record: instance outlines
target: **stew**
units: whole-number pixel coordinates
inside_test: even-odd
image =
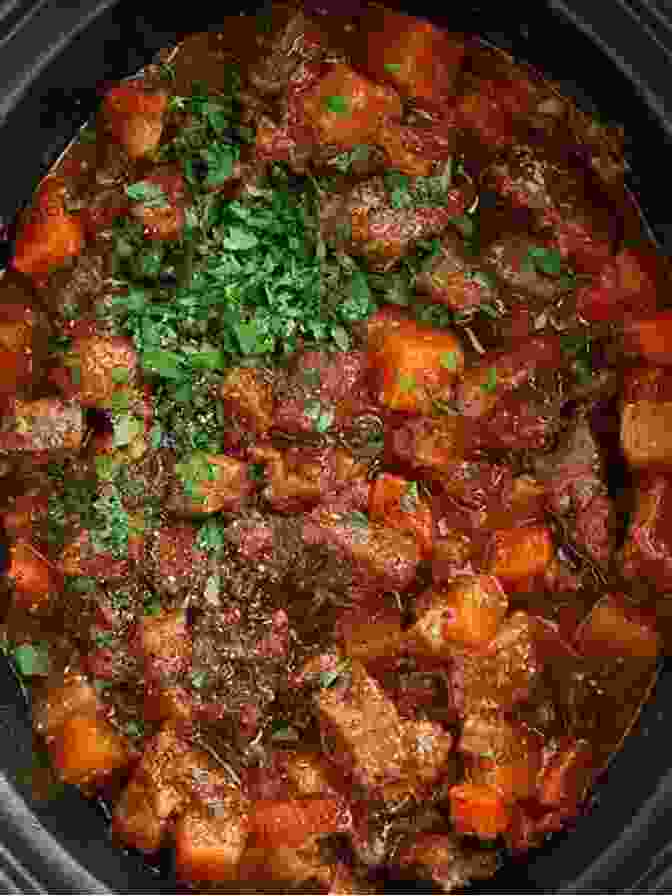
[[[190,35],[132,79],[101,87],[100,110],[38,187],[19,224],[13,260],[2,281],[4,313],[0,328],[0,451],[3,524],[11,546],[1,645],[18,675],[31,685],[34,729],[57,779],[108,802],[115,841],[153,857],[170,846],[176,875],[186,885],[277,892],[368,893],[382,891],[388,878],[424,878],[448,892],[494,874],[507,855],[522,855],[571,823],[651,691],[669,630],[665,594],[672,586],[672,311],[665,309],[671,275],[625,187],[622,129],[589,117],[540,74],[477,39],[377,5],[331,13],[277,4],[258,16],[229,17],[219,31]]]

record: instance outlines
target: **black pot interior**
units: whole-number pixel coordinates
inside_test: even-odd
[[[40,7],[23,40],[7,42],[0,67],[22,72],[25,86],[5,103],[6,117],[0,123],[0,151],[7,170],[0,193],[0,216],[8,224],[35,184],[100,100],[96,85],[134,72],[158,50],[184,32],[216,27],[216,16],[207,3],[175,7],[149,0],[142,3],[102,1],[67,5],[46,2],[2,5],[19,12]],[[667,892],[668,831],[672,829],[672,789],[665,703],[672,691],[672,669],[664,667],[653,700],[645,709],[638,726],[599,784],[589,813],[578,821],[573,831],[558,835],[526,860],[509,862],[493,881],[481,886],[479,892]],[[448,15],[433,15],[430,4],[405,4],[408,12],[427,15],[455,30],[473,31],[543,70],[577,98],[581,107],[624,125],[628,136],[629,182],[662,249],[672,251],[667,183],[671,153],[672,113],[667,120],[646,101],[647,87],[637,73],[646,68],[645,59],[626,59],[629,37],[626,33],[605,52],[573,25],[558,5],[515,3],[507,4],[457,3]],[[32,760],[28,708],[6,663],[0,667],[0,832],[0,889],[6,892],[174,892],[169,864],[148,865],[137,855],[123,854],[110,843],[103,809],[84,801],[73,788],[46,805],[34,805],[24,779]],[[65,49],[48,62],[53,41],[50,25],[58,15]],[[10,240],[0,243],[5,260],[11,250]],[[405,883],[390,892],[410,892]],[[603,16],[610,17],[611,4],[604,4]]]

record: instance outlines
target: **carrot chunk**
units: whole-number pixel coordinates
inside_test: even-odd
[[[424,556],[432,556],[432,513],[428,501],[419,495],[417,483],[408,481],[401,477],[384,473],[377,478],[371,489],[369,503],[369,514],[371,519],[380,521],[390,528],[398,529],[416,537]]]
[[[84,231],[80,218],[76,215],[66,212],[64,203],[66,186],[60,177],[50,176],[44,180],[35,197],[35,202],[26,219],[17,238],[13,263],[16,270],[31,276],[48,274],[54,269],[62,266],[70,259],[80,254],[84,244]]]
[[[465,783],[451,788],[449,796],[452,822],[457,832],[463,834],[474,834],[483,840],[492,840],[506,831],[511,821],[511,814],[503,798],[494,788],[483,785]]]
[[[130,757],[124,741],[107,721],[88,715],[76,715],[66,720],[56,735],[50,746],[54,767],[65,782],[81,787],[99,782],[117,770],[127,765]]]
[[[158,146],[163,130],[163,118],[167,105],[167,95],[163,92],[153,92],[146,89],[141,81],[129,81],[110,89],[103,102],[103,113],[113,137],[126,151],[129,157],[135,159],[145,156]]]
[[[547,569],[553,558],[554,550],[551,534],[548,528],[540,526],[525,526],[514,529],[499,530],[494,533],[492,539],[489,569],[491,573],[506,582],[514,584],[530,577],[542,574]]]
[[[315,797],[292,800],[263,799],[254,803],[250,815],[250,828],[257,842],[269,849],[275,849],[281,847],[299,847],[309,840],[318,836],[345,830],[349,822],[349,813],[345,810],[342,802],[334,798]]]
[[[222,815],[209,816],[203,813],[189,812],[182,816],[177,823],[175,831],[175,866],[178,877],[194,883],[203,881],[212,882],[230,881],[236,878],[239,864],[247,840],[249,828],[249,818],[242,806],[237,807],[238,811],[234,811],[228,805]]]

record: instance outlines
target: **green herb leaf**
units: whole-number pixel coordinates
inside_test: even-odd
[[[298,743],[300,739],[300,735],[297,729],[283,722],[275,723],[273,724],[271,732],[271,740],[275,742]]]
[[[183,379],[185,375],[185,371],[183,365],[183,356],[171,351],[159,350],[149,350],[144,352],[141,358],[141,362],[144,369],[156,374],[166,379],[178,381]]]
[[[417,386],[417,382],[415,376],[411,374],[412,375],[401,374],[398,378],[398,383],[400,390],[404,393],[408,393],[414,391]]]
[[[386,71],[392,73],[399,72],[402,67],[400,63],[384,63],[384,67]]]
[[[48,676],[50,670],[49,651],[49,645],[45,643],[27,643],[13,647],[12,654],[18,673],[22,676],[27,678]]]
[[[494,391],[497,387],[498,381],[498,376],[496,367],[491,367],[488,371],[487,378],[485,382],[481,384],[481,389],[486,392],[490,392]]]
[[[454,351],[450,351],[443,354],[440,359],[440,363],[442,367],[448,370],[452,371],[456,371],[458,364],[457,353]]]
[[[226,529],[224,522],[216,517],[211,517],[200,527],[196,541],[197,550],[206,551],[212,553],[218,553],[225,547],[226,543],[225,533]]]
[[[523,261],[523,264],[544,274],[553,276],[557,276],[561,274],[563,263],[561,254],[557,249],[538,246],[531,246],[528,250],[526,257]]]
[[[143,736],[145,732],[145,727],[142,720],[129,720],[125,726],[125,731],[127,735],[134,738],[138,738]]]
[[[204,688],[208,680],[208,675],[207,671],[199,670],[191,673],[190,677],[190,681],[193,687],[198,690]]]
[[[112,448],[123,448],[133,443],[144,431],[145,425],[143,421],[131,415],[126,414],[114,419],[114,424]]]
[[[334,95],[324,98],[324,104],[328,111],[335,114],[344,115],[349,114],[350,109],[348,98],[340,95]]]
[[[144,180],[126,186],[125,191],[128,198],[135,202],[141,203],[147,207],[156,208],[166,207],[168,204],[168,199],[164,191],[160,186],[149,181]]]
[[[352,511],[347,515],[346,520],[347,524],[356,528],[369,528],[369,519],[367,515],[360,511]]]

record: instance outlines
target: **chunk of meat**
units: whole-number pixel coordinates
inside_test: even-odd
[[[186,612],[183,610],[163,611],[157,616],[144,615],[137,624],[137,650],[143,658],[146,682],[164,682],[174,680],[190,668],[192,656],[192,637],[187,624]]]
[[[80,671],[70,670],[57,678],[48,678],[47,687],[36,694],[33,709],[33,722],[36,731],[48,740],[55,736],[68,719],[75,717],[94,717],[100,709],[100,702],[95,689],[91,683]]]
[[[280,389],[276,389],[276,403],[273,426],[286,432],[323,432],[331,428],[345,425],[357,414],[368,409],[371,405],[368,390],[369,359],[364,352],[354,351],[331,354],[326,352],[310,351],[295,355],[288,382]]]
[[[23,222],[16,240],[12,264],[15,269],[34,278],[44,276],[79,255],[84,245],[84,231],[79,217],[66,211],[65,203],[67,188],[63,178],[52,175],[43,180],[35,196],[34,202]]]
[[[382,121],[387,118],[399,118],[401,114],[401,101],[396,91],[368,80],[343,63],[338,63],[329,68],[311,89],[307,90],[301,99],[301,110],[303,118],[314,132],[318,143],[331,144],[348,149],[355,145],[372,141]]]
[[[535,105],[537,89],[526,74],[521,73],[515,74],[508,76],[481,78],[476,85],[458,98],[454,110],[454,118],[456,126],[475,133],[481,142],[492,149],[513,145],[516,122],[530,114]]]
[[[643,250],[624,249],[612,258],[607,259],[599,271],[595,282],[580,289],[577,294],[577,310],[584,319],[590,322],[597,322],[615,320],[626,314],[647,315],[657,311],[658,280],[661,276],[659,258],[655,253]]]
[[[208,570],[206,554],[199,549],[197,542],[198,531],[195,526],[185,523],[162,527],[156,534],[149,558],[151,562],[149,568],[153,584],[157,590],[171,594],[177,594],[183,591],[198,588],[204,581]]]
[[[378,668],[386,664],[393,664],[406,647],[406,634],[402,630],[402,615],[398,608],[389,607],[384,601],[381,605],[378,601],[365,601],[339,615],[335,629],[336,640],[342,642],[344,651],[347,656],[359,661],[369,669]]]
[[[305,886],[311,891],[328,892],[335,877],[336,870],[333,863],[325,861],[321,853],[319,841],[313,841],[300,848],[295,848],[280,846],[272,850],[268,850],[262,847],[249,847],[244,854],[240,866],[240,880],[259,880],[271,882],[276,889],[298,889]]]
[[[626,539],[621,556],[621,571],[626,579],[633,580],[641,577],[653,583],[662,593],[672,588],[672,479],[663,474],[642,476],[636,483],[635,502],[635,512],[629,525]]]
[[[159,848],[168,834],[171,818],[191,803],[195,810],[201,809],[215,816],[215,808],[238,793],[237,788],[232,785],[220,770],[214,768],[206,754],[191,747],[172,726],[165,726],[157,735],[145,743],[144,752],[114,810],[112,824],[113,833],[123,842],[144,852],[153,852]]]
[[[528,698],[542,670],[542,664],[535,622],[527,613],[518,611],[505,620],[495,638],[479,652],[464,652],[455,658],[452,670],[454,695],[461,713],[467,716],[482,714],[489,711],[505,710]]]
[[[672,465],[672,402],[643,400],[625,404],[622,411],[621,426],[621,444],[623,452],[630,466],[636,468],[670,469]]]
[[[223,511],[239,511],[257,486],[250,475],[250,468],[248,464],[224,454],[214,455],[197,452],[175,464],[174,488],[169,499],[169,505],[174,512],[186,515],[208,515]]]
[[[413,535],[418,541],[424,557],[431,557],[433,525],[431,507],[428,501],[419,494],[417,482],[411,482],[399,476],[387,473],[381,473],[371,487],[369,506],[369,515],[372,520],[381,522],[388,527]]]
[[[76,397],[84,407],[109,408],[113,397],[128,391],[137,382],[138,366],[138,357],[131,341],[125,337],[118,336],[106,337],[95,331],[95,327],[82,326],[73,340],[67,361],[71,374],[72,386],[71,397]]]
[[[563,739],[546,763],[540,777],[537,798],[543,806],[559,809],[567,807],[576,808],[583,799],[594,777],[595,771],[593,752],[588,742],[567,737]]]
[[[414,609],[418,621],[408,632],[409,651],[436,657],[450,659],[458,647],[477,647],[488,643],[495,637],[508,608],[507,597],[497,579],[485,575],[461,578],[449,586],[440,588],[434,585],[416,600]]]
[[[553,559],[554,547],[551,531],[546,527],[538,526],[528,526],[511,529],[500,530],[493,533],[490,548],[490,556],[489,571],[504,583],[515,587],[528,580],[544,574]]]
[[[546,503],[551,511],[564,517],[567,522],[569,535],[576,545],[585,550],[594,561],[603,565],[607,563],[613,549],[614,540],[613,535],[615,513],[611,500],[608,496],[603,465],[598,444],[593,433],[589,420],[582,417],[570,431],[563,444],[552,454],[539,457],[535,460],[535,469],[547,488]]]
[[[29,455],[32,465],[43,465],[77,452],[81,446],[84,433],[84,417],[81,405],[73,401],[63,401],[57,398],[43,398],[32,401],[13,400],[9,410],[0,423],[0,452],[19,457]]]
[[[39,369],[35,362],[39,357],[38,344],[41,333],[45,332],[43,317],[28,304],[6,301],[3,305],[3,318],[0,322],[0,396],[8,396],[17,395],[21,397],[29,390]]]
[[[299,848],[311,839],[329,834],[347,831],[351,824],[350,814],[344,802],[338,798],[314,797],[307,797],[293,800],[258,800],[253,803],[250,814],[250,831],[257,844],[269,850],[280,848]]]
[[[403,789],[406,769],[409,761],[409,754],[403,724],[394,705],[359,661],[354,660],[349,663],[347,672],[339,678],[335,686],[320,689],[315,697],[323,735],[333,746],[329,753],[331,759],[346,770],[371,795],[383,796]]]
[[[392,456],[415,470],[427,472],[437,476],[444,474],[450,475],[458,462],[462,461],[470,452],[471,434],[468,422],[456,415],[446,415],[438,418],[423,417],[407,421],[392,431],[389,450]]]
[[[142,80],[130,80],[112,88],[105,96],[102,106],[102,114],[112,136],[125,150],[131,160],[146,156],[158,146],[163,132],[164,117],[168,103],[167,94],[161,90],[157,91],[147,88]]]
[[[283,453],[265,442],[252,446],[251,458],[265,465],[267,484],[263,492],[264,497],[277,512],[288,513],[311,507],[325,499],[327,495],[344,488],[347,484],[363,477],[365,472],[364,466],[355,462],[353,458],[342,449],[291,446]]]
[[[503,237],[488,246],[482,256],[483,263],[489,274],[504,285],[550,303],[557,298],[566,290],[560,278],[560,264],[557,271],[546,273],[546,268],[535,262],[538,253],[548,252],[550,248],[542,239],[536,241],[524,236],[513,235]]]
[[[465,719],[458,749],[464,754],[467,767],[467,776],[470,782],[493,788],[508,805],[517,800],[530,798],[535,795],[542,762],[542,739],[524,724],[512,724],[500,715],[470,716]]]
[[[648,614],[629,603],[623,595],[606,595],[597,602],[576,632],[575,641],[577,648],[582,654],[599,658],[618,658],[655,660],[661,652],[662,646],[661,637],[657,630],[655,617],[652,613]]]
[[[537,337],[508,353],[499,353],[481,358],[478,365],[467,370],[458,387],[458,401],[462,414],[472,418],[481,417],[490,412],[504,395],[528,382],[531,377],[544,370],[554,370],[561,366],[561,354],[559,340],[555,337]]]
[[[445,305],[457,312],[467,312],[482,305],[492,305],[498,297],[497,282],[493,276],[468,258],[460,240],[452,234],[448,234],[443,237],[440,251],[431,261],[430,266],[421,272],[414,282],[417,291],[428,296],[430,301]]]
[[[143,237],[148,240],[177,240],[181,236],[185,221],[186,188],[182,174],[176,167],[167,165],[151,170],[140,182],[147,188],[145,192],[149,193],[149,199],[131,202],[129,214],[143,225]]]
[[[204,882],[215,883],[236,880],[240,860],[243,854],[249,834],[249,817],[247,802],[240,796],[231,795],[223,804],[216,815],[188,811],[180,817],[175,828],[175,872],[180,879],[195,884]]]
[[[458,891],[472,880],[483,880],[493,876],[498,866],[498,859],[495,851],[476,850],[466,847],[454,833],[418,833],[411,836],[409,840],[402,843],[394,856],[394,864],[406,875],[411,875],[415,878],[429,879],[447,893]]]
[[[383,326],[374,325],[369,339],[368,350],[375,378],[378,402],[391,409],[411,413],[427,414],[432,411],[434,400],[450,394],[450,388],[464,367],[464,356],[462,347],[457,336],[448,330],[441,330],[423,325],[401,315],[394,317],[387,315]]]
[[[226,375],[219,390],[225,412],[242,428],[259,436],[265,435],[273,423],[274,400],[271,386],[263,378],[263,373],[252,368],[242,367],[231,369]]]
[[[426,197],[427,187],[426,179],[404,177],[403,186],[395,190],[390,180],[374,177],[357,185],[347,194],[322,208],[322,229],[329,242],[344,242],[351,254],[364,256],[371,268],[386,271],[398,260],[412,251],[419,240],[426,240],[441,234],[455,217],[463,214],[473,200],[473,188],[468,184],[451,187],[445,190],[440,203]]]
[[[54,600],[63,589],[63,578],[59,570],[50,562],[28,541],[18,540],[10,547],[8,576],[13,585],[13,602],[15,606],[21,607],[31,613],[47,613],[54,608]]]
[[[366,35],[365,65],[367,70],[375,80],[391,84],[404,96],[432,106],[440,106],[452,95],[455,78],[464,58],[465,50],[463,42],[427,21],[394,10],[381,8],[374,13],[363,29]]]
[[[66,719],[49,744],[49,751],[54,768],[61,779],[65,782],[87,790],[100,785],[115,772],[124,768],[130,763],[131,757],[125,740],[106,720],[89,715],[73,715]]]
[[[493,840],[505,832],[511,822],[511,814],[502,796],[492,787],[480,784],[464,783],[450,788],[450,811],[452,824],[457,833],[474,835],[484,840]]]
[[[403,533],[372,522],[364,525],[360,517],[317,509],[305,521],[302,531],[303,541],[309,545],[324,545],[332,547],[351,567],[354,582],[363,588],[404,591],[414,579],[421,555],[416,539]]]

